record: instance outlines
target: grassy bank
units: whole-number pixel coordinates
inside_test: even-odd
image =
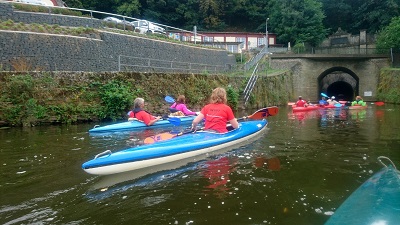
[[[180,94],[184,94],[187,99],[188,106],[195,110],[200,110],[203,105],[207,103],[211,90],[220,86],[226,88],[230,106],[237,110],[242,104],[240,96],[247,83],[248,77],[234,77],[226,75],[176,74],[160,74],[123,72],[109,73],[37,72],[22,73],[8,72],[1,72],[0,77],[1,84],[0,111],[0,119],[2,126],[33,126],[52,123],[74,123],[103,120],[120,120],[125,119],[125,114],[131,108],[133,101],[136,97],[142,97],[147,101],[146,109],[156,115],[167,115],[169,106],[164,100],[165,95],[170,95],[175,98]],[[253,108],[283,104],[288,102],[291,84],[290,76],[282,76],[260,77],[246,107]]]

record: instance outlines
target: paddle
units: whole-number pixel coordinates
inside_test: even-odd
[[[328,98],[330,97],[324,93],[321,93],[321,96]]]
[[[172,104],[176,103],[175,102],[175,99],[174,98],[170,96],[166,96],[164,99],[167,103]],[[176,113],[174,112],[180,111],[174,108],[169,108],[169,109],[171,113]]]
[[[166,102],[171,104],[175,103],[175,99],[174,98],[170,96],[166,96],[164,99]]]
[[[338,108],[343,106],[342,105],[341,103],[337,103],[333,105],[336,107]],[[322,96],[326,98],[331,98],[329,96],[324,93],[320,93],[321,95]]]
[[[252,115],[244,117],[237,119],[238,121],[250,119],[259,120],[267,117],[276,115],[278,112],[278,107],[274,106],[273,107],[269,107],[260,109],[253,113]],[[169,132],[162,133],[157,135],[145,138],[144,143],[145,144],[150,144],[152,143],[166,140],[171,139],[177,136],[181,136],[187,134],[195,132],[191,130],[183,132],[177,134],[173,134]],[[180,125],[180,118],[170,118],[169,120],[173,125],[178,124],[178,119]],[[205,128],[201,128],[200,130],[201,130]]]
[[[379,106],[383,106],[384,104],[384,102],[375,102],[375,105]]]

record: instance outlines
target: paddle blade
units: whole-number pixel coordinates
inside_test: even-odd
[[[337,103],[333,105],[338,108],[343,106],[341,105],[343,104]]]
[[[383,106],[384,104],[384,102],[375,102],[375,105],[379,106]]]
[[[275,106],[271,106],[273,107],[269,107],[267,108],[268,112],[268,116],[273,116],[277,114],[279,110],[279,108]]]
[[[246,118],[248,118],[258,120],[256,119],[261,119],[265,118],[269,116],[273,116],[277,114],[278,112],[278,107],[274,106],[273,107],[269,107],[260,109],[251,115]]]
[[[176,126],[179,126],[181,123],[181,119],[176,117],[171,117],[167,119],[169,120],[168,121],[172,124]]]
[[[321,93],[321,96],[328,98],[330,97],[324,93]]]
[[[164,132],[166,133],[163,133],[156,135],[148,137],[144,139],[144,144],[150,144],[161,141],[170,139],[178,135],[176,134],[172,134],[168,132]]]
[[[167,103],[171,103],[171,104],[175,102],[174,98],[171,97],[171,96],[167,96],[164,98]]]

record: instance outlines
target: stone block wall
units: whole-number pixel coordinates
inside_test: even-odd
[[[45,13],[35,13],[20,11],[13,9],[12,4],[6,3],[0,3],[0,20],[6,20],[10,19],[16,22],[30,23],[49,24],[57,24],[61,26],[78,27],[86,27],[99,28],[103,26],[101,20],[93,18],[72,16],[61,15],[57,14]]]
[[[14,65],[20,63],[28,63],[33,69],[49,71],[90,71],[94,72],[107,71],[119,71],[119,56],[142,58],[163,61],[172,61],[177,63],[194,64],[198,64],[216,66],[213,71],[218,72],[222,72],[230,69],[236,64],[235,57],[224,50],[196,47],[147,38],[145,35],[141,36],[126,35],[102,31],[98,35],[85,37],[28,32],[10,31],[0,31],[0,64],[3,69],[8,70],[14,70]],[[14,11],[11,4],[0,3],[0,20],[6,20],[10,19],[16,22],[35,23],[58,24],[62,26],[77,27],[81,26],[98,27],[102,27],[101,20],[82,17],[69,16],[39,13],[20,12]],[[156,72],[172,72],[167,68],[159,67]],[[127,64],[135,64],[135,58],[129,58]],[[140,68],[136,68],[136,71],[140,71]]]

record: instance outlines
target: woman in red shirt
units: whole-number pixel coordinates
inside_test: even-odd
[[[144,99],[142,98],[136,98],[134,101],[134,106],[133,110],[128,113],[129,117],[128,120],[130,121],[136,118],[144,123],[148,126],[150,126],[154,124],[157,121],[161,119],[161,117],[155,117],[153,116],[149,113],[144,110],[143,111],[144,105]]]
[[[212,130],[221,133],[227,132],[228,131],[226,127],[227,122],[229,121],[233,128],[238,128],[239,124],[234,116],[232,109],[227,105],[227,100],[226,93],[225,89],[221,88],[215,88],[212,92],[210,103],[203,108],[200,112],[198,116],[193,120],[192,125],[192,129],[195,130],[198,123],[205,118],[205,130]]]
[[[296,103],[296,107],[307,107],[308,106],[306,101],[302,99],[302,96],[299,96],[298,101]]]

